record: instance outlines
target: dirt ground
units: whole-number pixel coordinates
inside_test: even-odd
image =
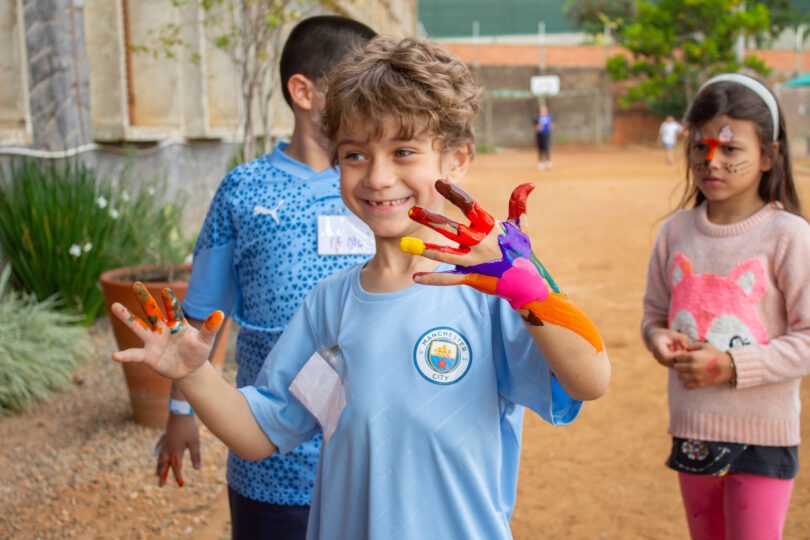
[[[674,473],[662,466],[668,450],[665,374],[642,346],[638,333],[647,257],[662,218],[673,208],[683,173],[683,165],[667,166],[660,148],[598,148],[555,148],[554,169],[537,171],[533,151],[511,150],[477,156],[465,185],[488,210],[503,218],[510,192],[518,183],[535,182],[537,187],[529,200],[530,235],[536,251],[562,289],[595,321],[605,338],[614,373],[608,394],[586,405],[580,418],[568,427],[552,428],[532,414],[527,414],[517,505],[513,520],[514,537],[519,540],[543,538],[586,540],[623,539],[686,539],[687,535]],[[103,321],[95,331],[99,354],[78,373],[73,387],[30,413],[0,419],[0,539],[69,538],[171,538],[220,539],[229,537],[223,446],[204,430],[204,465],[201,471],[187,471],[187,487],[155,487],[151,450],[161,431],[135,426],[129,419],[128,403],[119,367],[108,358],[113,346]],[[803,471],[797,479],[785,533],[786,539],[806,539],[810,530],[810,482]],[[810,160],[796,163],[804,203],[810,211]],[[810,445],[800,447],[800,462],[810,463]],[[810,417],[805,413],[802,424],[804,437],[810,435]],[[810,403],[810,387],[803,385],[804,403]]]

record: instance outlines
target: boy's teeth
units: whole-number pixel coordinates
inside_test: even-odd
[[[405,197],[401,199],[384,201],[370,201],[371,205],[376,206],[392,206],[400,204],[405,201]]]

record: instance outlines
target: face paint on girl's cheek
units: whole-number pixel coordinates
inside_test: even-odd
[[[746,173],[750,170],[752,165],[750,161],[746,160],[735,164],[725,164],[724,168],[728,174],[742,174]]]

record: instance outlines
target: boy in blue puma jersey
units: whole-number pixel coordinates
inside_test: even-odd
[[[370,28],[354,20],[337,16],[316,16],[299,22],[287,38],[280,60],[280,77],[286,102],[293,111],[295,125],[289,142],[278,142],[272,153],[234,168],[222,181],[212,202],[196,244],[190,284],[182,308],[194,325],[215,309],[222,309],[239,324],[235,356],[237,367],[236,386],[252,385],[265,359],[300,303],[315,284],[335,271],[367,259],[373,248],[371,236],[346,210],[339,196],[339,174],[331,165],[320,121],[327,73],[351,50],[359,47],[376,34]],[[277,455],[253,464],[231,452],[228,457],[227,476],[233,540],[256,538],[292,540],[304,538],[321,437],[317,434],[286,456]],[[184,451],[188,448],[194,468],[200,468],[199,431],[195,417],[175,387],[166,431],[157,444],[157,475],[162,486],[171,467],[180,486]]]

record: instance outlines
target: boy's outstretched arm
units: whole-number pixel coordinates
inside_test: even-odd
[[[509,205],[509,218],[507,222],[497,221],[461,188],[443,180],[438,180],[435,187],[447,199],[463,211],[471,223],[467,226],[417,207],[412,208],[410,214],[412,219],[459,243],[459,247],[424,244],[420,239],[402,238],[401,247],[404,251],[456,265],[455,269],[449,272],[415,274],[414,280],[422,284],[443,286],[465,284],[483,292],[504,298],[520,313],[538,348],[570,397],[582,400],[596,399],[605,392],[610,378],[610,367],[601,337],[593,324],[559,289],[532,250],[528,237],[521,229],[521,220],[525,223],[526,199],[534,187],[530,184],[519,185],[513,192]]]
[[[112,313],[128,326],[144,343],[143,347],[113,353],[113,359],[119,362],[142,362],[159,374],[174,381],[203,423],[221,440],[238,455],[249,460],[264,459],[276,451],[276,447],[266,436],[255,419],[243,395],[226,381],[207,360],[223,320],[222,312],[216,311],[205,320],[199,331],[192,327],[184,318],[177,298],[170,289],[164,289],[162,295],[167,317],[164,317],[153,298],[141,283],[135,282],[133,289],[144,311],[148,324],[131,313],[126,307],[117,303],[113,305]]]

